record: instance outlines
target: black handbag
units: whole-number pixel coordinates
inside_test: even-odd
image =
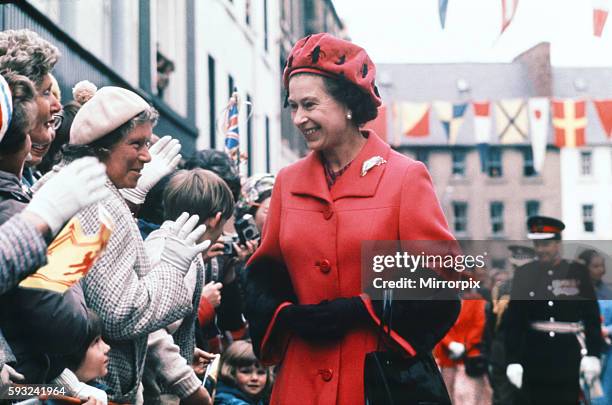
[[[487,372],[488,366],[488,361],[484,356],[480,355],[480,356],[469,357],[465,357],[464,360],[465,370],[466,374],[470,377],[479,377],[483,375]]]
[[[451,401],[443,379],[431,353],[420,353],[413,357],[403,357],[399,354],[391,351],[380,351],[382,340],[385,334],[390,336],[392,316],[391,306],[392,300],[392,291],[386,289],[384,296],[379,338],[377,351],[366,354],[364,372],[365,405],[450,405]]]

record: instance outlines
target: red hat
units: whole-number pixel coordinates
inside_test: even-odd
[[[364,49],[350,42],[335,37],[325,32],[305,37],[298,41],[293,48],[287,60],[283,75],[284,88],[288,88],[290,77],[298,73],[310,73],[338,79],[342,78],[356,85],[367,94],[368,94],[376,106],[380,106],[382,101],[375,83],[376,68]]]

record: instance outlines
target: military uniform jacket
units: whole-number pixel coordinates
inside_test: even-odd
[[[330,189],[327,185],[322,162],[318,154],[314,153],[281,171],[276,180],[261,245],[247,264],[246,311],[255,350],[264,364],[282,363],[274,387],[271,404],[285,404],[297,401],[301,404],[359,404],[364,402],[364,361],[366,353],[377,350],[377,315],[370,300],[361,290],[361,240],[448,240],[452,239],[425,166],[394,151],[373,132],[369,132],[368,140],[353,162]],[[293,334],[277,322],[277,315],[282,308],[290,303],[313,304],[341,297],[361,296],[372,318],[371,325],[356,326],[341,339],[323,344],[305,340]],[[394,308],[392,338],[399,350],[411,355],[422,348],[428,351],[446,334],[459,312],[459,301],[418,303],[405,301],[404,312]],[[362,162],[376,156],[382,157],[387,163],[373,168],[361,177]],[[260,276],[266,272],[271,273],[268,278]]]
[[[532,331],[532,322],[579,322],[583,323],[588,356],[600,356],[601,333],[599,309],[586,266],[579,263],[561,260],[559,264],[546,266],[538,261],[530,262],[516,270],[512,286],[511,300],[507,312],[506,337],[507,363],[523,363],[532,353],[537,354],[554,350],[556,343],[563,340],[575,342],[577,338],[573,335]],[[564,352],[553,355],[565,356]]]

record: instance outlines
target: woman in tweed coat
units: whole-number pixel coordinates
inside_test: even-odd
[[[186,233],[169,235],[160,262],[152,267],[145,252],[144,244],[129,208],[119,190],[125,188],[142,194],[176,165],[178,150],[171,143],[152,159],[148,143],[159,114],[146,101],[131,91],[115,87],[103,87],[79,111],[74,119],[70,134],[70,143],[65,149],[65,158],[69,159],[92,154],[106,164],[109,180],[106,185],[112,195],[101,203],[112,218],[113,230],[105,251],[81,281],[87,305],[101,317],[103,324],[103,338],[110,344],[108,374],[99,381],[110,388],[109,400],[120,403],[136,403],[144,366],[148,334],[166,326],[192,312],[192,298],[183,281],[186,269],[196,255],[207,248],[209,243],[194,244],[204,231],[202,226],[191,233],[187,226],[194,223],[190,220],[182,230]],[[98,206],[90,206],[77,214],[85,233],[90,234],[98,231],[100,224]]]

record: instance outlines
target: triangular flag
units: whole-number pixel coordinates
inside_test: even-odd
[[[612,138],[612,99],[605,100],[592,100],[595,106],[602,125],[606,135],[608,138]]]
[[[515,15],[518,3],[518,0],[501,0],[502,4],[502,25],[500,35],[505,31],[510,24]]]
[[[481,170],[484,174],[487,170],[488,154],[491,135],[491,125],[490,102],[486,101],[481,102],[473,102],[474,114],[474,132],[475,138],[478,148],[481,166]]]
[[[532,98],[528,100],[529,119],[531,135],[531,142],[534,168],[536,172],[541,173],[545,158],[548,135],[550,110],[550,106],[548,98],[541,97],[537,98]]]
[[[593,33],[595,37],[601,37],[608,15],[609,8],[607,0],[592,0],[593,10]]]
[[[445,27],[445,23],[447,10],[448,0],[439,0],[439,16],[442,29],[446,28]]]
[[[584,100],[563,99],[552,101],[553,107],[553,126],[555,130],[555,145],[560,148],[565,147],[576,147],[585,145],[585,130],[587,122],[586,113],[586,106]]]
[[[397,112],[398,125],[400,133],[407,136],[426,136],[430,134],[429,125],[429,119],[430,103],[402,102],[397,105]]]
[[[438,101],[433,103],[438,117],[442,124],[445,130],[449,145],[455,145],[459,129],[463,121],[463,117],[468,105],[467,103],[454,103],[443,101]]]
[[[499,142],[503,144],[507,144],[524,143],[528,141],[528,118],[524,100],[520,99],[508,99],[497,101],[495,105],[496,117],[496,124]]]

